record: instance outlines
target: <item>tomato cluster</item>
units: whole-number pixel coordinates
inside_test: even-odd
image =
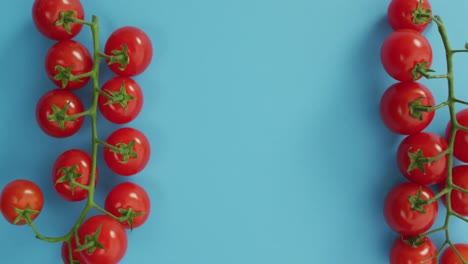
[[[44,68],[53,88],[47,91],[39,98],[36,108],[36,118],[38,125],[46,135],[57,138],[71,137],[80,131],[84,120],[88,115],[92,123],[92,154],[80,149],[68,149],[58,156],[52,167],[51,176],[51,184],[59,197],[71,202],[89,200],[83,211],[87,213],[90,209],[97,209],[102,213],[77,222],[68,234],[55,240],[48,238],[49,242],[63,241],[62,248],[62,258],[64,263],[118,263],[124,256],[127,249],[127,229],[137,228],[147,221],[150,211],[150,199],[145,189],[133,182],[125,181],[115,186],[107,195],[103,208],[97,205],[93,199],[95,190],[98,184],[97,145],[104,146],[103,159],[113,173],[123,176],[132,176],[142,171],[148,164],[151,152],[150,143],[144,133],[132,127],[119,127],[105,140],[100,140],[97,136],[97,114],[99,113],[110,122],[119,125],[128,124],[138,116],[143,106],[143,92],[134,78],[147,69],[152,59],[153,49],[151,41],[147,34],[139,28],[131,26],[119,27],[106,40],[104,51],[100,52],[96,37],[98,30],[97,17],[93,16],[92,22],[86,21],[83,6],[79,0],[35,0],[32,7],[32,17],[37,30],[46,37],[55,41],[45,56]],[[24,179],[15,179],[5,186],[0,195],[0,209],[7,221],[16,225],[29,225],[33,227],[33,221],[40,215],[44,202],[43,194],[40,187],[32,181]],[[73,39],[81,32],[83,25],[90,26],[93,34],[93,54],[85,45]],[[102,58],[115,76],[99,87],[98,77],[99,62]],[[91,86],[93,102],[87,109],[74,90]],[[38,239],[42,237],[34,227]]]
[[[440,135],[425,130],[433,121],[436,109],[449,104],[445,102],[437,106],[434,97],[429,88],[419,81],[423,77],[431,78],[432,48],[424,33],[428,25],[435,20],[428,0],[392,0],[388,6],[387,15],[389,24],[393,30],[386,38],[381,47],[380,57],[384,70],[396,81],[383,93],[380,103],[380,114],[384,125],[393,133],[404,136],[397,149],[396,158],[399,170],[406,181],[395,186],[389,191],[384,200],[384,217],[389,227],[399,235],[392,246],[389,257],[391,264],[438,263],[438,257],[441,264],[463,263],[454,250],[455,247],[460,255],[468,261],[468,244],[452,244],[441,254],[428,235],[438,216],[438,203],[439,197],[446,206],[446,193],[447,175],[451,174],[453,185],[468,189],[468,165],[452,166],[448,157],[451,151],[449,144],[452,135],[452,122],[448,123],[445,135]],[[453,156],[463,162],[468,162],[468,131],[457,130],[453,145]],[[450,190],[450,210],[462,216],[468,216],[468,195],[458,190]],[[468,126],[468,108],[457,113],[456,119],[461,126]],[[437,195],[433,189],[440,191]]]

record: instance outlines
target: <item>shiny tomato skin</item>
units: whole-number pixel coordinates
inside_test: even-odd
[[[38,217],[43,207],[44,203],[44,197],[42,191],[38,185],[33,182],[29,180],[23,179],[17,179],[12,181],[5,186],[0,194],[0,210],[5,218],[9,223],[13,224],[15,220],[18,216],[18,213],[13,209],[15,208],[23,210],[29,207],[29,209],[39,211],[39,213],[35,214],[30,214],[30,219],[33,221]],[[28,223],[23,219],[16,223],[16,225],[24,225]]]
[[[431,228],[437,218],[438,208],[437,201],[423,206],[425,213],[412,209],[411,204],[409,200],[411,196],[416,197],[420,189],[422,190],[421,194],[422,200],[428,200],[435,196],[434,194],[430,189],[423,185],[409,182],[405,182],[395,186],[394,188],[389,191],[384,200],[384,217],[389,227],[402,236],[416,236],[423,233]]]
[[[73,166],[76,166],[75,172],[81,175],[74,180],[80,184],[89,186],[91,178],[92,166],[92,158],[87,152],[77,149],[71,149],[62,153],[56,160],[53,165],[52,174],[52,182],[55,190],[62,198],[68,201],[82,201],[88,197],[88,191],[79,187],[74,186],[73,193],[69,181],[61,182],[56,182],[66,174],[62,169],[71,170]],[[98,171],[96,168],[95,183],[95,187],[98,179]]]
[[[397,162],[400,172],[409,180],[415,183],[427,185],[436,184],[442,182],[446,177],[448,162],[448,156],[445,155],[434,161],[430,162],[424,164],[425,172],[418,168],[416,168],[408,172],[411,161],[408,153],[412,153],[414,154],[421,150],[425,158],[432,158],[447,150],[448,144],[443,137],[431,132],[420,132],[418,133],[409,135],[401,141],[397,151]]]
[[[86,264],[80,253],[81,252],[76,251],[77,245],[76,247],[75,237],[70,238],[72,253],[72,257],[74,261],[77,261],[82,264]],[[67,242],[63,242],[62,244],[61,251],[62,260],[64,264],[76,264],[70,262],[69,251],[68,244]]]
[[[450,246],[445,249],[445,250],[441,256],[440,260],[440,264],[461,264],[463,263],[452,248]],[[468,244],[456,243],[458,244],[454,244],[457,250],[465,260],[466,261],[468,261]]]
[[[45,93],[39,100],[36,107],[36,119],[39,126],[47,135],[58,138],[63,138],[71,136],[77,132],[81,127],[84,121],[84,117],[80,117],[72,121],[65,121],[63,131],[60,127],[57,121],[49,121],[47,117],[54,113],[52,105],[54,105],[61,109],[68,104],[67,115],[71,116],[83,112],[84,108],[80,98],[70,91],[68,90],[54,89]]]
[[[84,45],[74,40],[64,40],[55,43],[48,51],[45,58],[45,63],[44,63],[47,75],[54,84],[61,88],[75,90],[84,87],[89,81],[90,77],[85,77],[75,81],[69,81],[64,88],[62,84],[62,80],[54,80],[54,77],[59,73],[55,66],[60,66],[64,68],[72,67],[71,74],[78,75],[90,72],[93,66],[93,61],[90,53]]]
[[[55,40],[62,40],[71,39],[80,33],[83,25],[78,23],[74,23],[70,24],[70,33],[68,33],[63,25],[55,26],[55,22],[60,19],[60,12],[74,11],[77,13],[72,16],[82,20],[84,19],[84,10],[80,1],[78,0],[35,0],[32,9],[32,15],[33,21],[38,31],[48,38]]]
[[[463,162],[468,163],[468,132],[461,130],[457,130],[455,137],[453,152],[454,157]],[[456,119],[460,125],[464,126],[468,126],[468,108],[459,111],[456,115]],[[446,129],[446,140],[449,142],[452,129],[451,122],[448,122]]]
[[[150,213],[150,209],[151,205],[149,197],[146,191],[140,186],[134,183],[130,182],[122,182],[114,187],[108,194],[105,201],[105,209],[109,212],[116,216],[120,217],[123,215],[119,212],[119,208],[126,209],[132,208],[133,212],[144,213],[141,215],[133,218],[132,228],[136,228],[144,224],[148,218]],[[130,228],[128,221],[121,222],[126,229]]]
[[[104,248],[97,248],[90,254],[89,250],[80,251],[81,256],[87,263],[106,264],[118,264],[125,255],[128,245],[128,241],[125,229],[118,221],[107,215],[94,215],[87,219],[79,228],[77,232],[80,244],[84,244],[86,235],[93,236],[101,225],[101,229],[98,237],[98,241]]]
[[[464,216],[468,216],[468,195],[465,194],[457,190],[452,190],[451,195],[451,206],[452,210]],[[452,168],[452,181],[455,185],[463,188],[468,190],[468,165],[459,165]],[[443,205],[446,205],[446,197],[445,194],[442,198]],[[442,191],[446,186],[446,182],[443,182],[440,187]]]
[[[140,131],[136,129],[128,127],[123,127],[115,131],[107,138],[106,142],[111,145],[116,147],[120,143],[128,145],[133,140],[135,143],[132,149],[135,153],[137,157],[130,157],[128,161],[124,163],[124,156],[118,153],[111,151],[111,149],[107,147],[104,148],[104,159],[109,168],[118,175],[125,176],[131,176],[137,174],[145,168],[150,158],[151,151],[149,142],[146,136]]]
[[[407,135],[419,132],[425,129],[432,121],[436,111],[426,112],[422,112],[422,120],[412,116],[410,112],[410,103],[419,100],[420,105],[427,106],[435,106],[435,100],[431,91],[427,87],[420,83],[416,82],[399,82],[390,86],[384,93],[381,98],[380,105],[380,113],[384,124],[389,130],[397,134]]]
[[[120,76],[130,77],[138,75],[145,71],[151,62],[153,55],[153,50],[152,43],[148,35],[141,29],[131,26],[124,26],[112,32],[106,42],[104,50],[105,54],[112,55],[112,50],[122,50],[122,45],[127,45],[129,61],[124,70],[121,70],[121,63],[116,63],[108,64],[109,68],[116,74]]]
[[[381,50],[380,56],[382,64],[386,72],[393,78],[399,81],[412,81],[420,79],[423,75],[419,75],[416,79],[413,79],[412,72],[416,65],[417,64],[427,62],[427,67],[430,68],[433,57],[432,48],[428,40],[420,33],[416,31],[408,29],[401,29],[390,33],[384,41]]]
[[[414,264],[419,263],[434,264],[438,263],[435,257],[437,254],[437,248],[430,238],[426,237],[423,238],[419,241],[423,243],[417,247],[413,247],[409,244],[405,242],[405,238],[399,236],[394,242],[391,248],[389,256],[390,264]]]
[[[127,101],[127,105],[125,107],[118,103],[108,103],[109,99],[104,96],[103,94],[99,94],[98,102],[98,106],[100,111],[105,118],[111,122],[117,124],[125,124],[130,122],[134,120],[139,114],[142,108],[144,99],[143,94],[140,87],[137,82],[130,78],[117,76],[117,77],[111,79],[105,83],[102,87],[102,91],[108,94],[111,92],[119,92],[122,85],[124,85],[126,93],[135,99]]]
[[[430,18],[428,19],[429,23],[421,23],[415,24],[413,21],[413,10],[417,10],[419,4],[419,0],[392,0],[389,5],[387,11],[387,19],[389,23],[393,30],[406,29],[411,29],[419,32],[423,32],[428,26],[431,20]],[[422,10],[431,10],[431,6],[428,0],[422,0]]]

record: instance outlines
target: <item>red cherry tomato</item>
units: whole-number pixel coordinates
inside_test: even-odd
[[[454,143],[453,155],[459,160],[466,163],[468,162],[468,132],[461,130],[457,130]],[[456,119],[460,125],[464,126],[468,126],[468,108],[459,111],[456,115]],[[446,140],[449,141],[452,129],[451,121],[449,122],[446,129]]]
[[[81,252],[76,251],[77,248],[75,240],[75,236],[70,239],[71,244],[72,256],[74,262],[70,262],[69,249],[67,241],[62,243],[61,252],[62,260],[64,264],[78,264],[76,263],[84,264],[86,263],[82,257],[80,253]]]
[[[428,106],[430,107],[435,105],[435,100],[430,90],[422,84],[417,82],[399,82],[390,86],[383,95],[380,102],[380,113],[383,121],[387,128],[394,133],[407,135],[419,132],[425,129],[432,121],[435,115],[435,111],[428,112],[414,111],[412,116],[410,109],[410,103],[421,106]]]
[[[125,155],[106,147],[104,149],[104,160],[110,169],[117,174],[124,176],[131,176],[143,170],[149,161],[150,155],[150,143],[143,133],[136,129],[126,127],[128,128],[121,128],[113,132],[106,141],[106,143],[118,148],[126,148],[127,153]]]
[[[414,80],[412,72],[416,65],[426,63],[426,67],[429,68],[432,64],[433,55],[431,46],[427,39],[420,33],[416,31],[408,29],[403,29],[401,30],[397,30],[393,32],[385,39],[381,48],[381,61],[384,68],[391,77],[399,81],[411,81],[419,79],[423,76],[418,74]]]
[[[448,145],[444,138],[434,133],[420,132],[421,133],[411,134],[401,141],[397,151],[397,162],[400,172],[409,180],[416,183],[427,185],[439,183],[445,179],[448,165],[448,155],[443,156],[434,161],[421,164],[423,165],[424,171],[417,165],[413,169],[409,170],[412,162],[409,155],[418,157],[433,158],[445,151],[448,147]],[[423,156],[419,156],[420,153]]]
[[[42,96],[39,100],[36,107],[36,119],[41,129],[50,136],[60,138],[68,137],[76,133],[81,127],[85,117],[79,117],[72,121],[65,120],[60,117],[62,112],[68,116],[72,116],[83,112],[84,108],[80,99],[70,91],[66,90],[55,89],[49,91]],[[58,118],[54,118],[54,116],[58,116]]]
[[[140,226],[145,223],[150,213],[150,201],[149,197],[147,193],[143,188],[136,184],[131,182],[123,182],[114,187],[109,193],[106,198],[105,203],[105,209],[112,214],[119,217],[128,213],[131,207],[132,212],[138,213],[129,221],[121,222],[125,228],[136,228]]]
[[[384,216],[389,227],[402,236],[416,236],[423,233],[431,228],[436,219],[438,211],[438,203],[436,202],[421,206],[424,212],[412,208],[410,200],[418,196],[418,192],[421,191],[421,200],[428,200],[434,197],[434,193],[428,188],[423,185],[408,182],[396,185],[387,195],[384,202]]]
[[[56,40],[64,40],[74,38],[81,30],[83,25],[78,23],[69,23],[69,32],[67,32],[65,24],[55,25],[60,18],[60,13],[72,11],[74,12],[71,17],[83,20],[84,18],[84,11],[80,1],[78,0],[35,0],[32,9],[32,13],[33,21],[39,32],[48,38]]]
[[[440,264],[461,264],[463,263],[461,259],[460,259],[452,248],[453,247],[447,247],[440,259]],[[457,243],[459,244],[454,244],[454,245],[458,252],[459,252],[466,262],[468,261],[468,244]]]
[[[88,263],[117,264],[124,256],[126,252],[128,244],[126,232],[124,228],[118,221],[107,215],[95,215],[86,220],[78,229],[78,237],[81,245],[88,243],[94,237],[93,241],[99,243],[104,248],[94,247],[80,251],[81,257]]]
[[[152,42],[146,33],[140,29],[130,26],[125,26],[114,31],[109,37],[105,45],[104,53],[110,56],[116,54],[112,51],[122,51],[124,44],[127,47],[128,63],[123,70],[121,69],[123,65],[120,63],[113,63],[108,65],[111,70],[118,75],[129,77],[138,75],[145,71],[152,59],[153,51]],[[109,63],[109,60],[106,61]]]
[[[17,179],[7,184],[2,191],[0,195],[1,212],[8,222],[17,225],[23,225],[27,224],[24,218],[15,223],[19,215],[15,209],[25,210],[26,214],[29,215],[31,221],[34,221],[39,215],[43,207],[44,201],[43,193],[38,185],[29,180],[21,179]]]
[[[91,178],[92,167],[92,159],[90,155],[84,151],[77,149],[71,149],[62,153],[56,160],[53,166],[52,173],[52,180],[55,190],[62,198],[68,201],[80,201],[86,199],[88,196],[88,191],[82,188],[73,185],[71,182],[89,186]],[[98,176],[98,172],[96,169],[95,183],[97,182]]]
[[[93,61],[90,53],[85,46],[78,42],[73,40],[64,40],[56,43],[49,49],[45,59],[45,66],[46,72],[50,80],[51,80],[59,87],[67,89],[78,89],[84,87],[89,81],[90,77],[85,77],[75,80],[63,81],[64,78],[57,80],[56,77],[60,72],[57,68],[58,65],[61,69],[65,70],[69,68],[69,72],[62,75],[78,75],[90,72],[93,66]]]
[[[452,190],[451,195],[451,206],[452,210],[464,216],[468,216],[468,195],[465,194],[457,190]],[[453,167],[452,172],[452,181],[455,185],[463,188],[468,190],[468,165],[461,165]],[[442,198],[443,205],[446,205],[446,197],[445,194]],[[441,184],[441,189],[444,189],[446,185],[446,181]]]
[[[127,77],[116,77],[106,82],[101,88],[103,92],[107,94],[107,96],[100,94],[98,100],[98,106],[103,116],[111,122],[118,124],[125,124],[135,119],[141,111],[143,104],[143,95],[140,87],[134,80]]]
[[[390,264],[414,264],[418,263],[433,264],[437,264],[437,259],[435,258],[437,254],[437,248],[430,238],[426,237],[420,239],[418,246],[414,247],[406,242],[403,237],[398,237],[394,242],[391,248],[390,253],[389,260],[390,258]]]
[[[429,17],[426,22],[423,22],[416,24],[413,21],[413,11],[417,10],[420,0],[392,0],[388,7],[387,14],[387,18],[390,25],[394,30],[405,29],[410,29],[415,30],[419,32],[423,32],[429,24],[431,20]],[[431,10],[431,6],[428,0],[422,0],[422,10]],[[433,14],[430,11],[429,14]]]

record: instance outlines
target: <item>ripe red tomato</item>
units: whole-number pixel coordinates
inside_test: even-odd
[[[47,134],[53,137],[61,138],[68,137],[76,133],[81,127],[85,117],[79,117],[72,121],[65,120],[63,114],[70,116],[84,112],[84,108],[80,98],[75,95],[71,91],[58,89],[54,89],[45,93],[39,100],[36,107],[36,119],[41,129]]]
[[[415,134],[411,134],[401,141],[397,151],[397,162],[400,172],[409,180],[415,183],[427,185],[439,183],[445,179],[448,165],[448,156],[446,155],[432,162],[428,162],[420,165],[424,168],[424,172],[420,167],[417,166],[413,169],[409,171],[411,164],[410,154],[417,157],[423,156],[426,158],[431,158],[436,156],[445,151],[448,147],[448,145],[444,138],[436,134],[427,132],[420,132]]]
[[[81,252],[76,251],[77,248],[75,240],[75,236],[70,239],[72,252],[72,257],[74,262],[70,262],[69,249],[68,244],[67,242],[63,242],[61,249],[61,252],[62,260],[64,264],[75,264],[79,263],[83,264],[86,263],[82,257],[80,253]]]
[[[74,11],[71,17],[83,20],[84,18],[84,11],[80,1],[78,0],[35,0],[32,9],[32,13],[33,21],[39,32],[40,32],[45,36],[51,39],[58,40],[70,39],[76,36],[81,30],[83,25],[78,23],[69,23],[69,32],[67,32],[65,24],[55,25],[60,18],[60,13],[65,12]]]
[[[98,106],[103,116],[111,122],[118,124],[125,124],[135,119],[141,111],[143,104],[143,95],[140,87],[133,79],[126,77],[115,77],[106,82],[101,89],[105,93],[112,97],[110,99],[102,94],[99,94],[98,102]]]
[[[27,224],[24,218],[18,221],[17,222],[19,214],[15,210],[15,209],[25,210],[29,216],[31,221],[34,221],[39,215],[43,207],[44,201],[43,194],[39,186],[30,180],[22,179],[17,179],[7,184],[3,189],[0,196],[1,211],[6,220],[10,223],[18,225],[23,225]]]
[[[144,134],[138,130],[133,128],[125,127],[126,128],[121,128],[115,131],[107,138],[106,142],[111,145],[116,147],[127,148],[127,153],[124,155],[114,151],[107,147],[104,148],[104,160],[110,169],[117,174],[124,176],[130,176],[142,171],[149,161],[150,155],[150,143]],[[130,147],[133,141],[133,145],[130,149]]]
[[[96,247],[96,244],[94,247],[80,251],[81,257],[88,263],[117,264],[124,256],[126,252],[128,244],[126,232],[124,228],[118,221],[107,215],[95,215],[86,220],[79,228],[77,232],[81,246],[89,242],[91,237],[96,240],[90,240],[101,244],[103,248]]]
[[[400,30],[397,30],[393,32],[385,39],[381,48],[381,61],[384,68],[391,77],[399,81],[411,81],[419,79],[423,76],[419,75],[414,79],[412,75],[412,71],[416,66],[418,64],[426,63],[426,67],[429,68],[432,64],[432,60],[433,56],[432,52],[432,48],[428,40],[420,33],[416,31],[408,29],[404,29]]]
[[[57,66],[61,67],[64,71],[63,76],[78,75],[90,72],[93,66],[93,61],[90,53],[84,45],[74,40],[64,40],[55,43],[48,51],[45,60],[45,66],[46,72],[50,80],[51,80],[59,87],[67,89],[78,89],[84,87],[89,81],[90,77],[85,77],[78,80],[68,81],[65,76],[65,81],[56,79],[57,74],[61,71],[57,70]]]
[[[116,30],[111,34],[106,42],[104,51],[108,56],[117,55],[112,51],[122,51],[124,44],[127,47],[128,63],[122,71],[122,63],[112,63],[108,65],[111,70],[118,75],[129,77],[141,74],[149,65],[152,59],[153,53],[153,49],[151,41],[147,34],[140,29],[130,26],[125,26]],[[108,64],[111,61],[107,60]]]
[[[390,261],[390,264],[414,264],[418,263],[433,264],[437,264],[437,259],[435,258],[437,254],[437,248],[430,238],[425,237],[420,240],[421,245],[414,247],[406,242],[404,237],[398,237],[394,242],[391,248],[389,257]]]
[[[402,236],[416,236],[423,233],[431,228],[436,219],[438,211],[438,203],[436,202],[421,206],[424,212],[413,209],[410,200],[418,196],[418,193],[421,189],[421,200],[428,200],[434,197],[434,193],[430,189],[423,185],[409,182],[405,182],[394,187],[387,195],[384,202],[384,216],[389,227]]]
[[[456,190],[452,190],[451,195],[451,206],[452,210],[464,216],[468,216],[468,195]],[[459,165],[452,168],[452,182],[456,185],[465,189],[468,189],[468,165]],[[446,205],[446,196],[444,195],[442,199],[443,204]],[[441,184],[441,189],[444,189],[446,185],[446,181]]]
[[[431,123],[435,115],[435,111],[427,112],[419,112],[420,116],[418,117],[412,115],[410,109],[410,103],[416,103],[421,106],[434,106],[435,102],[434,98],[430,90],[422,84],[417,82],[399,82],[390,86],[385,92],[381,98],[380,105],[380,112],[383,122],[389,130],[395,133],[408,135],[422,131]]]
[[[447,247],[440,259],[440,264],[461,264],[463,263],[452,248],[451,247]],[[454,244],[454,245],[465,261],[468,261],[468,244],[457,243],[459,244]]]
[[[387,18],[390,25],[394,30],[405,29],[410,29],[415,30],[419,32],[423,32],[429,24],[431,20],[429,17],[428,20],[429,21],[416,24],[413,21],[413,11],[417,10],[420,0],[392,0],[388,7],[387,14]],[[431,9],[431,6],[428,0],[422,0],[422,9],[430,11]],[[432,15],[432,12],[428,13]]]
[[[461,130],[457,130],[454,143],[453,155],[459,160],[466,163],[468,162],[468,132]],[[460,125],[464,126],[468,126],[468,108],[459,111],[456,115],[456,119]],[[446,140],[449,141],[452,129],[451,121],[449,122],[446,128]]]
[[[121,222],[125,228],[136,228],[140,226],[145,223],[150,213],[150,200],[148,195],[146,191],[140,186],[134,183],[130,182],[123,182],[114,187],[108,194],[105,201],[105,209],[112,214],[118,217],[120,217],[129,213],[129,209],[138,214],[129,221]]]
[[[52,173],[52,182],[57,193],[64,199],[68,201],[80,201],[86,199],[88,196],[88,191],[79,187],[72,186],[70,181],[72,181],[89,187],[92,169],[92,159],[90,155],[84,151],[77,149],[71,149],[62,153],[56,160],[53,166]],[[95,185],[98,178],[98,172],[96,168]]]

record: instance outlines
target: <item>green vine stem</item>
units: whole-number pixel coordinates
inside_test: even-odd
[[[91,22],[76,19],[72,22],[83,24],[89,26],[91,30],[93,41],[93,49],[94,53],[93,58],[93,66],[91,71],[82,75],[83,77],[88,76],[92,79],[92,89],[93,93],[91,106],[85,111],[69,117],[70,118],[76,118],[87,115],[91,118],[92,142],[92,159],[90,181],[90,186],[76,185],[82,188],[88,190],[88,196],[87,201],[79,217],[68,233],[62,236],[56,237],[47,237],[42,235],[27,215],[26,221],[33,231],[38,239],[52,243],[63,242],[67,242],[69,250],[69,255],[70,263],[73,263],[72,253],[70,240],[75,236],[77,246],[80,246],[76,234],[78,229],[85,219],[88,213],[92,209],[97,210],[121,222],[128,220],[128,216],[116,217],[99,206],[94,202],[97,161],[98,146],[101,145],[111,148],[115,151],[119,151],[119,149],[106,143],[98,138],[97,125],[97,104],[100,91],[99,84],[99,73],[100,59],[110,57],[100,52],[98,16],[93,16]]]
[[[448,92],[448,99],[439,105],[449,107],[450,121],[452,127],[448,144],[448,149],[444,154],[448,154],[448,164],[447,168],[446,187],[434,196],[434,198],[426,201],[427,204],[435,202],[440,198],[445,195],[446,199],[446,213],[444,223],[441,227],[435,228],[420,235],[415,239],[419,239],[438,232],[444,232],[445,236],[445,240],[439,248],[436,256],[437,260],[437,264],[440,256],[445,247],[451,247],[464,264],[468,263],[461,255],[452,242],[450,238],[449,226],[451,217],[456,217],[468,223],[468,220],[454,211],[453,210],[451,204],[451,194],[453,190],[460,191],[464,193],[468,193],[468,190],[462,188],[453,184],[452,175],[453,164],[454,158],[453,153],[454,147],[455,135],[458,130],[468,130],[468,127],[461,126],[456,119],[456,113],[455,104],[458,103],[467,105],[468,103],[456,98],[454,87],[453,60],[453,55],[462,52],[467,52],[468,50],[452,50],[450,45],[445,26],[439,16],[434,16],[430,15],[432,21],[436,23],[440,35],[444,46],[446,57],[446,66],[447,72],[446,74],[438,75],[421,74],[427,79],[440,78],[444,78],[447,80]],[[437,107],[430,110],[435,110],[440,107]]]

